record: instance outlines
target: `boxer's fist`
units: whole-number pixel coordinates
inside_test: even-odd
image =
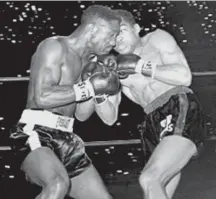
[[[106,71],[104,72],[99,72],[94,74],[89,78],[89,82],[92,84],[94,91],[95,95],[101,95],[105,94],[110,95],[114,95],[118,93],[120,86],[120,84],[118,76],[114,71]]]
[[[142,59],[138,55],[134,54],[129,54],[121,55],[121,54],[117,56],[117,63],[118,67],[117,72],[119,74],[119,78],[122,79],[126,78],[131,74],[139,73],[144,75],[154,77],[157,64],[155,62],[149,61],[151,60],[146,61]]]
[[[120,80],[121,79],[127,78],[130,74],[135,74],[136,72],[136,68],[138,63],[141,58],[137,55],[133,54],[129,54],[121,55],[121,54],[117,56],[117,63],[118,67],[117,72],[119,76]]]
[[[100,95],[114,95],[118,93],[120,88],[120,84],[119,80],[118,75],[116,72],[107,70],[104,66],[105,70],[104,68],[105,71],[100,71],[96,72],[89,77],[85,80],[76,84],[73,86],[76,99],[76,101],[83,101],[89,99],[90,97],[94,97]]]
[[[117,65],[116,56],[107,54],[103,54],[105,55],[99,55],[97,59],[97,61],[100,65],[101,64],[110,70],[115,71],[116,71],[117,67]]]
[[[87,79],[94,74],[98,72],[104,72],[108,70],[109,69],[107,69],[103,66],[99,64],[96,62],[89,62],[84,68],[81,75],[81,78],[83,81]]]

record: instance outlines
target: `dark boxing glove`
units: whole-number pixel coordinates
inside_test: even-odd
[[[103,54],[105,55],[99,55],[97,61],[98,63],[104,66],[110,70],[112,71],[116,71],[117,69],[117,65],[116,56],[108,54]]]
[[[120,88],[120,84],[118,76],[114,71],[101,71],[103,72],[99,72],[95,73],[92,75],[87,79],[79,83],[74,85],[74,90],[76,98],[76,101],[83,101],[88,99],[91,97],[93,97],[103,95],[113,95],[117,94]]]
[[[107,70],[111,71],[115,71],[117,70],[117,66],[116,57],[113,55],[106,54],[102,55],[90,54],[88,57],[88,59],[89,63],[85,66],[82,72],[82,80],[85,80],[93,74],[97,72],[107,71]]]
[[[103,66],[101,65],[97,62],[89,62],[84,68],[81,75],[81,79],[84,80],[88,79],[89,77],[98,72],[105,72],[109,69],[107,69]]]
[[[117,72],[119,76],[120,80],[121,79],[127,78],[130,74],[140,73],[147,76],[152,76],[150,77],[154,78],[156,67],[156,63],[149,61],[145,61],[135,54],[128,54],[122,55],[121,54],[117,56],[117,63],[118,67]]]

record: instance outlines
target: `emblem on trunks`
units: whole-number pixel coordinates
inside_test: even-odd
[[[56,128],[61,127],[59,128],[64,128],[69,129],[70,125],[71,118],[70,120],[70,118],[68,119],[69,118],[58,117],[56,124]]]
[[[172,117],[171,113],[170,115],[166,116],[166,119],[162,120],[160,123],[160,124],[163,129],[160,134],[160,140],[165,136],[167,132],[172,132],[173,130],[173,123],[171,123]]]

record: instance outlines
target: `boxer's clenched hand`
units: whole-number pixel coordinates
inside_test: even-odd
[[[117,70],[117,67],[116,56],[107,54],[102,55],[98,56],[97,62],[100,64],[101,64],[110,70],[115,71]]]
[[[76,98],[76,101],[81,101],[86,100],[97,95],[105,95],[103,94],[110,95],[114,95],[118,92],[120,88],[120,84],[118,76],[116,72],[108,70],[106,67],[102,66],[97,63],[90,63],[85,67],[87,67],[82,74],[82,82],[79,83],[74,85],[74,90]],[[92,75],[87,75],[87,74],[91,74]]]
[[[101,95],[105,94],[110,95],[114,95],[119,92],[120,84],[119,79],[117,73],[116,73],[113,71],[104,71],[106,72],[101,72],[93,74],[89,79],[94,89],[95,96],[96,95]]]
[[[122,79],[126,78],[131,74],[140,73],[147,76],[152,76],[153,72],[155,71],[156,65],[155,63],[149,61],[145,61],[135,54],[129,54],[121,55],[121,54],[117,56],[117,63],[118,67],[117,72],[119,74],[119,78]]]
[[[81,78],[83,81],[87,79],[94,74],[98,72],[105,72],[109,69],[107,69],[101,65],[97,62],[88,62],[90,63],[86,64],[82,72],[81,77]]]

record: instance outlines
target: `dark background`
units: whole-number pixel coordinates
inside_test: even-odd
[[[1,57],[0,68],[0,76],[5,77],[28,76],[30,59],[40,41],[48,37],[56,35],[67,35],[71,34],[79,24],[82,11],[90,5],[95,4],[107,5],[113,8],[121,8],[131,11],[142,28],[141,36],[157,28],[166,30],[173,35],[176,40],[183,51],[193,72],[214,71],[216,62],[215,50],[216,46],[216,3],[203,1],[164,1],[132,2],[126,1],[116,2],[112,1],[106,2],[81,2],[30,2],[25,1],[21,2],[0,2],[0,53]],[[110,127],[102,123],[94,113],[87,122],[76,122],[75,127],[76,131],[85,141],[127,139],[139,138],[139,132],[137,126],[143,121],[144,115],[142,109],[123,96],[123,98],[120,108],[118,121],[114,125]],[[121,179],[122,176],[128,180],[136,179],[144,160],[142,154],[140,145],[132,145],[128,146],[119,146],[97,147],[87,148],[87,152],[93,160],[97,168],[104,178],[114,181]],[[25,105],[27,88],[28,82],[0,82],[0,146],[4,146],[8,144],[8,128],[12,125],[17,122]],[[199,98],[203,108],[208,129],[208,136],[216,135],[215,125],[216,117],[215,104],[216,92],[215,90],[216,76],[193,76],[192,88]],[[6,198],[14,198],[9,195],[11,188],[20,193],[25,188],[34,195],[34,191],[30,185],[25,183],[23,175],[16,171],[16,164],[11,153],[0,151],[0,189],[5,190],[0,193]],[[21,184],[24,188],[20,190],[16,188],[17,184]],[[124,113],[128,113],[126,117]]]
[[[0,20],[1,24],[0,31],[0,49],[1,59],[0,76],[28,76],[30,59],[37,45],[44,39],[53,35],[67,35],[71,34],[79,24],[82,11],[92,4],[100,4],[109,6],[112,8],[122,8],[131,11],[142,28],[141,36],[157,28],[165,29],[174,36],[186,56],[192,71],[215,71],[216,19],[215,13],[216,7],[216,2],[197,1],[162,1],[132,2],[125,1],[117,2],[111,1],[99,2],[84,2],[80,1],[76,2],[28,2],[24,2],[0,2]],[[123,97],[123,100],[120,108],[119,119],[114,126],[110,127],[103,124],[98,117],[94,115],[86,122],[82,123],[78,123],[78,132],[82,135],[85,140],[128,139],[132,137],[137,136],[136,127],[144,118],[141,108]],[[16,122],[25,105],[26,98],[27,82],[5,82],[0,87],[1,96],[0,101],[2,105],[0,108],[0,115],[3,119],[0,121],[3,126],[3,130]],[[210,76],[198,77],[194,76],[192,87],[198,96],[204,108],[205,115],[212,119],[214,114],[214,94],[210,91],[214,90],[215,80],[215,76]],[[122,116],[121,113],[128,113],[128,116]],[[87,129],[91,129],[91,133],[87,132]]]

